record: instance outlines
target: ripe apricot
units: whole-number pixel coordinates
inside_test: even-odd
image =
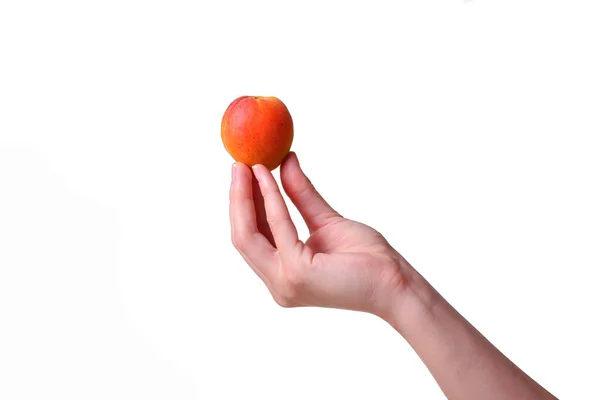
[[[277,168],[290,151],[294,134],[292,118],[288,109],[282,101],[275,97],[249,96],[241,96],[230,103],[223,116],[221,126],[221,136],[225,149],[237,162],[241,162],[249,166],[261,164],[271,170]]]

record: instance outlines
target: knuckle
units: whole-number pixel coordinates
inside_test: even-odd
[[[263,193],[263,198],[266,204],[267,203],[271,203],[276,202],[281,198],[281,194],[277,188],[270,188],[265,190]]]
[[[239,233],[234,233],[233,235],[232,233],[231,240],[233,245],[238,251],[242,251],[244,247],[244,241],[242,237]]]
[[[293,301],[299,298],[304,289],[306,282],[306,275],[303,269],[297,266],[289,266],[282,269],[282,275],[279,284],[279,292],[282,298],[287,301]]]
[[[294,306],[292,302],[289,300],[279,295],[274,293],[275,294],[272,294],[274,300],[280,307],[285,308],[291,308]]]
[[[293,193],[296,198],[302,198],[306,196],[307,194],[311,194],[315,192],[316,190],[312,183],[306,178],[305,179],[300,185],[299,185],[295,191],[295,193]]]
[[[291,218],[289,216],[275,215],[270,215],[272,216],[267,216],[267,223],[271,226],[279,226],[283,224],[291,222]]]
[[[300,289],[304,286],[305,280],[305,275],[302,269],[297,267],[289,268],[289,269],[287,273],[287,280],[289,285],[295,289]]]

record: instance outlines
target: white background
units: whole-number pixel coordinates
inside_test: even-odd
[[[227,209],[231,159],[220,141],[220,119],[229,102],[241,95],[276,95],[289,105],[297,130],[293,148],[316,187],[344,215],[376,227],[464,315],[517,364],[561,399],[597,398],[599,345],[597,271],[600,266],[599,154],[600,114],[600,28],[597,1],[503,0],[338,1],[0,1],[0,399],[18,399],[443,399],[437,385],[408,345],[387,323],[366,314],[332,310],[279,308],[230,244]]]

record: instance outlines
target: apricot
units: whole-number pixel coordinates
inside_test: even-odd
[[[277,168],[290,151],[294,135],[293,122],[289,110],[281,100],[275,97],[249,96],[241,96],[230,103],[223,116],[221,126],[221,138],[226,150],[237,162],[241,162],[249,166],[261,164],[271,170]]]

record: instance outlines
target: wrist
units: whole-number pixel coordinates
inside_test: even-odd
[[[395,288],[390,297],[389,309],[383,319],[387,322],[402,335],[407,338],[433,314],[434,310],[440,303],[442,299],[438,292],[427,282],[425,278],[421,275],[405,260],[400,255],[399,259],[400,269],[403,276],[402,284]]]

